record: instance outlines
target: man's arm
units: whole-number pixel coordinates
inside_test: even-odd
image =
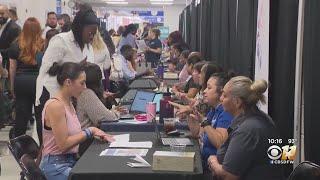
[[[209,167],[214,174],[216,176],[222,179],[223,180],[239,180],[240,178],[238,176],[234,175],[223,169],[222,165],[218,162],[217,157],[212,155],[208,159],[208,163]]]

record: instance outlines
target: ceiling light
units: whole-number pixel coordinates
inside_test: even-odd
[[[152,5],[171,5],[174,3],[172,2],[151,2]]]
[[[126,0],[103,0],[106,2],[124,2]]]
[[[151,2],[172,2],[174,0],[148,0]]]
[[[113,1],[108,1],[105,3],[110,4],[118,5],[116,4],[120,5],[124,5],[128,4],[128,2],[124,2],[120,1],[117,2]]]

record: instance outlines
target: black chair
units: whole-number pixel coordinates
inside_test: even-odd
[[[320,178],[320,166],[314,163],[307,161],[300,163],[292,172],[289,177],[288,180],[319,180]]]
[[[15,138],[8,141],[8,145],[7,143],[9,149],[13,155],[15,159],[21,168],[23,170],[24,170],[20,163],[20,160],[23,155],[26,154],[30,155],[34,160],[37,159],[37,164],[38,165],[40,161],[40,157],[39,159],[36,158],[38,158],[40,152],[40,148],[33,138],[27,135],[22,135],[20,136]],[[25,175],[23,171],[19,174],[21,175],[21,179],[24,179]]]
[[[20,164],[22,168],[23,172],[23,173],[27,179],[28,180],[46,180],[46,178],[40,169],[37,165],[33,158],[28,154],[24,154],[21,158],[20,160]]]

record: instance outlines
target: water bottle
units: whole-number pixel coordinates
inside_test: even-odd
[[[170,103],[169,105],[169,101],[171,101],[171,93],[169,92],[167,92],[163,94],[163,98],[160,101],[160,117],[159,122],[163,124],[163,118],[173,118],[174,116],[174,108]]]
[[[164,70],[164,66],[162,61],[158,66],[157,71],[157,76],[161,79],[163,79]]]

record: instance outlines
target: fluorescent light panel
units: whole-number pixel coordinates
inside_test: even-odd
[[[174,3],[172,2],[151,2],[152,5],[171,5]]]
[[[125,5],[129,3],[127,2],[122,1],[124,2],[121,1],[116,2],[114,1],[108,1],[105,3],[109,4],[113,4],[118,5],[116,4],[121,5]]]
[[[173,0],[148,0],[151,2],[173,2]]]

